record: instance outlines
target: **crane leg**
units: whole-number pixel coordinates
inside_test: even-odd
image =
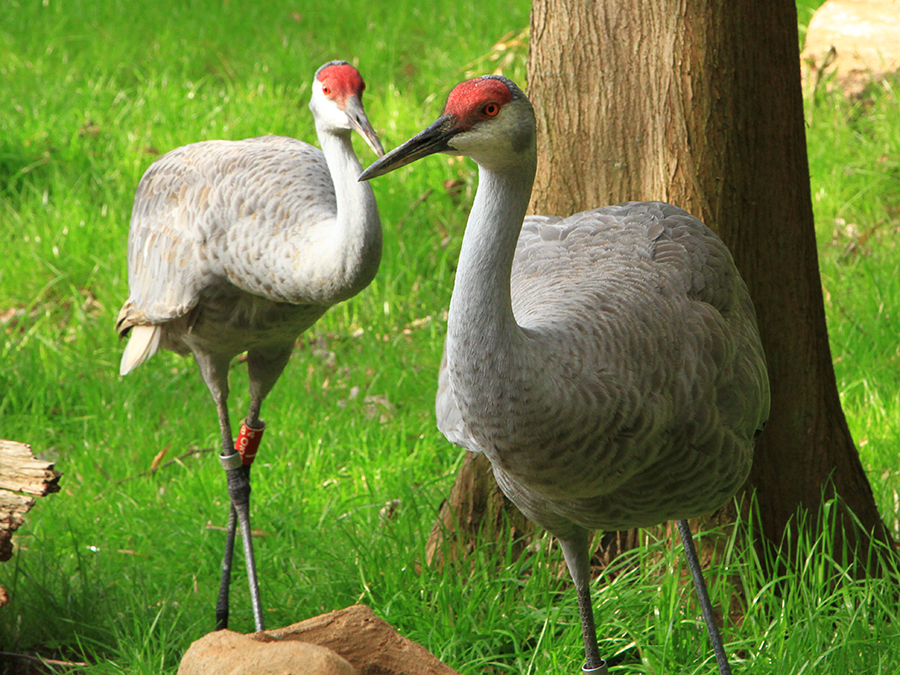
[[[221,571],[220,587],[216,607],[216,630],[222,630],[228,628],[229,610],[229,595],[233,554],[237,524],[237,513],[231,505],[226,534],[226,542]]]
[[[582,668],[583,675],[607,675],[607,664],[600,656],[597,641],[590,590],[590,553],[588,545],[588,532],[580,528],[574,537],[559,540],[563,553],[577,592],[585,649],[585,662]]]
[[[227,622],[228,610],[227,606],[230,581],[230,565],[235,539],[234,520],[240,528],[256,632],[264,631],[264,627],[252,539],[249,511],[250,491],[250,466],[241,464],[236,467],[226,469],[231,507],[228,530],[226,537],[226,550],[223,558],[222,583],[220,587],[219,600],[226,603],[224,610],[217,604],[217,623],[220,616],[224,616]],[[231,455],[220,455],[220,459],[226,468],[236,455],[240,462],[240,454],[233,451]]]
[[[226,471],[230,502],[230,507],[225,549],[223,557],[221,580],[216,609],[216,629],[227,629],[229,617],[229,594],[234,546],[237,528],[240,528],[256,629],[261,632],[264,628],[251,533],[249,510],[250,492],[250,465],[245,463],[235,444],[232,434],[227,405],[228,389],[227,376],[230,356],[208,354],[196,351],[194,355],[202,376],[208,387],[217,407],[223,449],[220,455],[220,461]],[[240,446],[245,430],[243,424],[238,441]],[[261,434],[261,429],[256,429],[257,434]]]
[[[227,374],[231,357],[194,351],[194,355],[202,375],[216,404],[222,438],[222,452],[219,459],[226,471],[230,502],[230,508],[221,573],[220,587],[216,608],[216,629],[220,630],[228,627],[230,586],[236,530],[240,528],[256,631],[263,632],[264,626],[251,532],[249,507],[250,497],[250,468],[265,426],[259,417],[262,402],[277,380],[289,359],[293,346],[293,341],[278,348],[271,348],[265,352],[250,350],[248,354],[248,368],[251,400],[248,415],[241,427],[237,442],[233,440],[227,406],[228,388]]]
[[[220,587],[216,608],[216,630],[227,628],[229,615],[229,594],[234,545],[236,537],[236,528],[240,528],[256,631],[263,631],[264,627],[252,539],[249,510],[250,494],[250,464],[244,464],[243,455],[229,442],[230,453],[222,452],[219,459],[226,471],[230,502],[230,508],[222,566]],[[237,446],[241,446],[246,430],[246,422],[242,427]],[[262,429],[256,429],[257,433],[261,436]]]
[[[711,604],[694,545],[689,525],[687,520],[677,520],[677,524],[698,598],[719,669],[720,675],[731,675],[730,667],[718,629],[716,625]]]

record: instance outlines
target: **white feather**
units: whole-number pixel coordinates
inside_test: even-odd
[[[154,325],[136,325],[131,330],[129,340],[123,353],[120,365],[120,375],[125,376],[132,370],[148,360],[158,351],[162,332],[161,327]]]

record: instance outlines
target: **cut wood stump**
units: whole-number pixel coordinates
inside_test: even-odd
[[[900,71],[900,0],[827,0],[816,12],[809,23],[801,59],[803,66],[804,88],[808,91],[818,86],[821,81],[836,82],[849,98],[857,98],[864,92],[869,82],[878,81]]]
[[[13,532],[19,528],[24,521],[24,516],[36,502],[36,498],[60,491],[58,483],[61,474],[53,469],[53,464],[35,458],[29,445],[7,440],[0,439],[0,562],[8,560],[13,553],[12,538]],[[7,596],[6,591],[0,587],[0,606],[5,604]]]
[[[442,663],[422,646],[401,636],[392,626],[375,616],[371,609],[363,605],[355,605],[344,609],[333,611],[284,628],[245,635],[227,630],[213,632],[194,642],[185,654],[178,670],[178,675],[459,675],[454,670]]]

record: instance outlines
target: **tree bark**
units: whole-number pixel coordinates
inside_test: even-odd
[[[594,207],[632,200],[664,200],[690,211],[718,232],[730,249],[755,301],[772,387],[772,411],[768,426],[757,444],[753,467],[744,490],[755,490],[764,538],[777,546],[800,509],[808,511],[814,523],[823,500],[837,495],[859,520],[864,530],[883,542],[889,540],[840,406],[828,340],[818,266],[810,191],[801,87],[796,7],[793,0],[640,0],[636,2],[574,0],[533,0],[528,90],[537,114],[538,171],[530,208],[532,213],[567,215]],[[840,547],[843,529],[864,560],[868,540],[844,517],[835,544]],[[617,541],[636,541],[636,537],[617,535]]]
[[[456,478],[449,497],[443,502],[426,544],[426,565],[441,564],[448,560],[459,560],[471,553],[479,541],[495,541],[504,536],[513,538],[513,554],[518,555],[523,550],[528,535],[534,531],[534,525],[505,497],[494,479],[490,464],[485,455],[467,452]]]

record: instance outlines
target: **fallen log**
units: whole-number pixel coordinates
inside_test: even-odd
[[[60,491],[58,483],[61,474],[53,469],[53,464],[36,458],[33,454],[29,445],[7,440],[0,439],[0,562],[8,560],[13,553],[12,534],[24,523],[24,515],[32,508],[37,498]],[[0,588],[0,605],[5,604],[7,595],[4,589]]]

